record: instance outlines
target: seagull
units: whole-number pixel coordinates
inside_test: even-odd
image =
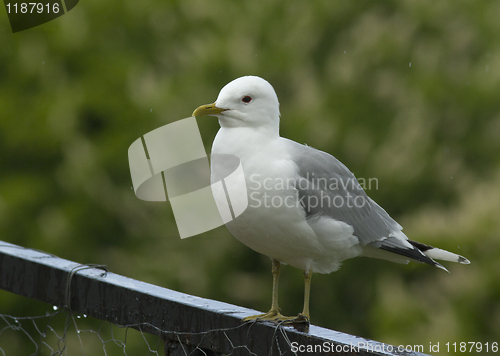
[[[462,256],[409,239],[402,231],[402,227],[382,208],[366,194],[351,171],[332,155],[280,136],[279,129],[280,119],[279,102],[276,92],[269,82],[257,76],[243,76],[232,81],[222,88],[215,103],[200,106],[193,112],[193,116],[216,116],[221,127],[213,142],[212,155],[227,154],[239,157],[244,174],[247,191],[248,207],[242,214],[225,224],[234,237],[250,248],[271,258],[273,279],[272,300],[271,308],[268,313],[247,317],[242,320],[267,320],[281,322],[310,322],[309,306],[311,278],[313,273],[330,273],[339,269],[342,261],[359,256],[378,258],[405,264],[413,260],[448,270],[435,260],[451,261],[466,264],[471,262]],[[282,262],[304,271],[305,290],[303,311],[296,317],[288,317],[281,314],[278,302],[278,283]]]

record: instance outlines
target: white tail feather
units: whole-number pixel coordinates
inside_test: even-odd
[[[469,264],[470,262],[469,260],[464,257],[448,251],[437,248],[432,248],[423,252],[424,254],[433,259],[448,261],[461,263],[464,264]]]

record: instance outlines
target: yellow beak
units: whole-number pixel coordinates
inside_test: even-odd
[[[217,108],[214,103],[211,104],[203,105],[199,107],[193,112],[192,116],[198,116],[213,115],[217,115],[221,113],[227,109]]]

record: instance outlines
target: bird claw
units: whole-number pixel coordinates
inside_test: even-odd
[[[269,312],[262,314],[247,317],[243,318],[243,321],[270,321],[285,325],[305,323],[305,324],[309,324],[309,317],[301,313],[298,316],[292,317],[282,315],[279,311],[270,310]]]
[[[294,324],[301,323],[309,324],[310,322],[309,316],[301,313],[296,317],[292,320],[293,325]]]

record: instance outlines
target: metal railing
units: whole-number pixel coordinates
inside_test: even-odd
[[[13,293],[38,300],[60,308],[66,308],[69,313],[80,313],[118,325],[126,325],[161,337],[165,342],[165,355],[349,355],[424,355],[417,352],[401,350],[394,346],[331,330],[312,325],[285,326],[269,322],[242,322],[243,317],[256,314],[255,310],[190,295],[135,280],[106,271],[105,266],[79,264],[40,251],[29,249],[0,241],[0,288]]]

